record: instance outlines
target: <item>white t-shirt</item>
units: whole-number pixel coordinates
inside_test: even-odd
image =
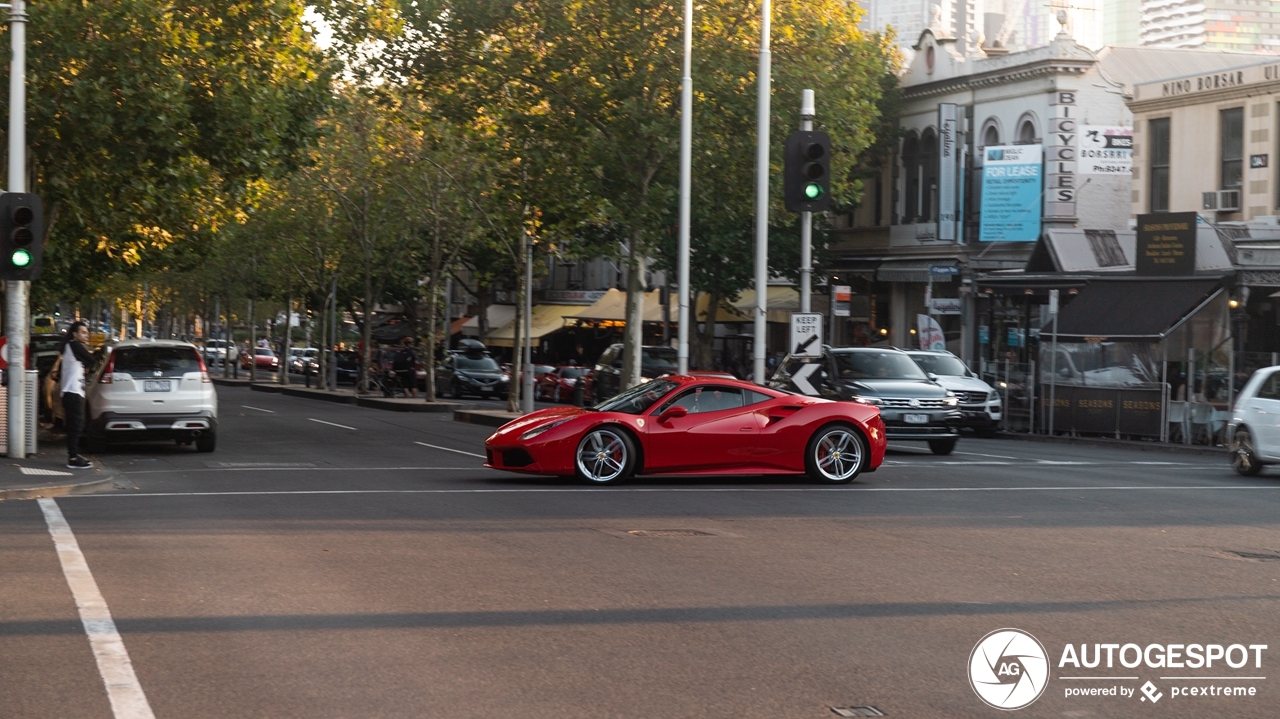
[[[84,366],[75,356],[70,343],[63,349],[61,371],[61,393],[73,393],[85,397],[85,377]]]

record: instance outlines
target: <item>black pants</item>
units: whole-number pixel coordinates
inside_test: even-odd
[[[65,425],[67,433],[67,448],[69,457],[78,457],[85,427],[85,398],[78,394],[68,392],[62,394],[62,401],[65,417]]]

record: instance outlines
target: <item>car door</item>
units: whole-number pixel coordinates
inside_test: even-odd
[[[732,468],[749,464],[760,429],[755,415],[744,403],[744,392],[741,388],[717,385],[698,385],[682,391],[679,395],[651,411],[645,459],[646,470],[669,472],[676,471],[697,471]],[[689,414],[662,421],[657,420],[664,410],[673,406],[683,406]]]
[[[1257,450],[1260,455],[1267,458],[1280,458],[1280,370],[1275,370],[1261,382],[1255,395],[1245,401],[1244,412],[1245,423],[1253,430]]]

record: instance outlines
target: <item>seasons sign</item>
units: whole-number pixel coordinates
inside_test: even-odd
[[[1198,218],[1195,212],[1159,213],[1139,215],[1137,222],[1135,267],[1137,275],[1189,276],[1195,273],[1195,259],[1196,233]]]

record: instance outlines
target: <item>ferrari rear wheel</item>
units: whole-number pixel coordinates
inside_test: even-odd
[[[820,430],[811,438],[806,453],[806,469],[810,477],[819,482],[834,484],[842,484],[850,482],[859,474],[866,465],[868,453],[864,442],[857,431],[846,425],[833,425]]]
[[[612,484],[622,482],[632,474],[635,464],[635,451],[631,440],[624,432],[607,427],[599,427],[587,433],[580,442],[577,450],[575,463],[578,477],[592,484]]]

